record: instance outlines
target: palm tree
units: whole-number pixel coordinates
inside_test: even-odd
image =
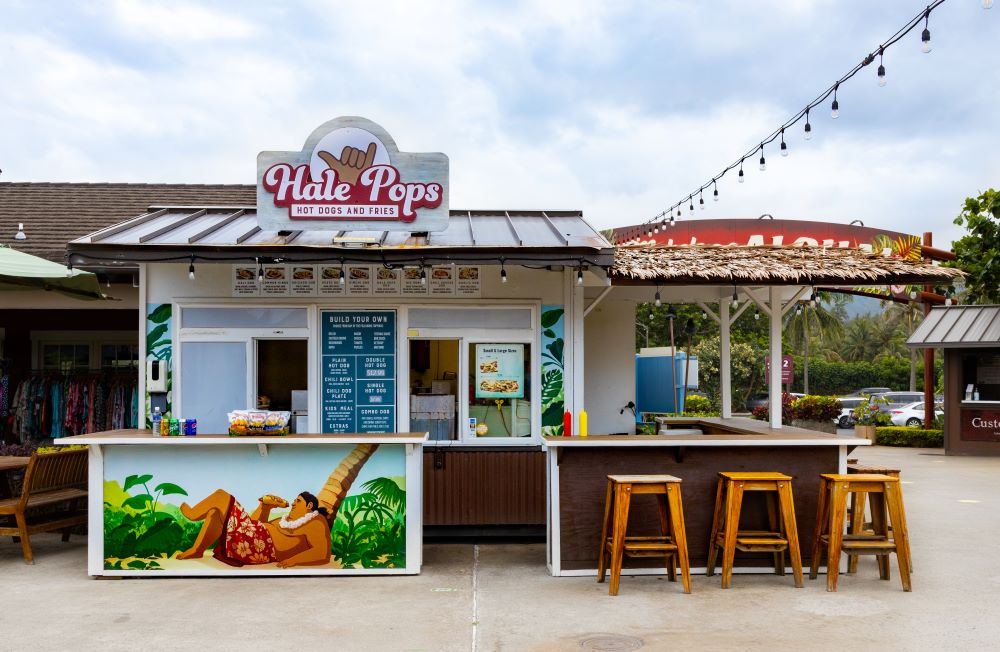
[[[813,293],[816,301],[804,302],[786,316],[784,325],[789,344],[794,351],[802,347],[804,353],[803,392],[809,394],[809,370],[810,342],[814,335],[822,342],[835,339],[843,332],[843,302],[833,299],[830,292]]]

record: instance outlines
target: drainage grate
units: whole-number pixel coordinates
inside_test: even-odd
[[[627,652],[641,648],[644,644],[642,639],[630,636],[611,634],[599,634],[589,636],[581,640],[579,646],[586,650],[592,650],[596,652]]]

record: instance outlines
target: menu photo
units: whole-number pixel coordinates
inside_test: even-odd
[[[318,293],[322,296],[343,296],[346,292],[346,271],[341,265],[319,265],[317,269],[318,283]],[[344,282],[341,282],[341,273],[343,270],[345,277]]]
[[[385,266],[379,266],[374,269],[374,277],[373,294],[376,296],[397,296],[400,292],[400,283],[403,270],[390,268]]]
[[[371,296],[372,292],[372,279],[373,271],[371,267],[366,265],[346,265],[346,276],[347,294],[350,296]]]
[[[263,280],[261,284],[261,296],[287,296],[289,291],[289,285],[288,270],[285,265],[263,265]]]
[[[429,294],[433,296],[453,296],[455,293],[455,270],[453,266],[449,265],[444,265],[440,266],[432,266],[429,275]]]
[[[422,267],[404,267],[402,271],[401,288],[401,294],[409,296],[421,296],[428,294],[427,277],[426,270]]]
[[[240,264],[232,266],[232,297],[244,297],[257,296],[259,292],[257,280],[257,270],[254,264]]]
[[[295,264],[289,265],[290,285],[290,296],[315,296],[317,289],[316,267],[311,265]]]
[[[457,296],[478,297],[481,295],[481,268],[478,266],[458,265],[456,269],[456,292]]]

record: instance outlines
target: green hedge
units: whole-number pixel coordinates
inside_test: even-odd
[[[809,372],[810,382],[809,393],[817,395],[842,395],[864,387],[888,387],[897,391],[903,391],[909,388],[910,363],[909,358],[899,357],[888,357],[881,359],[876,363],[866,361],[854,362],[832,362],[816,358],[810,357]],[[793,355],[795,368],[795,379],[791,391],[802,392],[804,359],[798,355]],[[917,364],[917,390],[923,390],[923,360],[922,355]],[[935,362],[935,377],[939,385],[943,368],[943,361],[938,358]]]
[[[875,444],[885,446],[931,448],[938,448],[943,447],[943,430],[928,430],[903,426],[887,426],[875,428]]]

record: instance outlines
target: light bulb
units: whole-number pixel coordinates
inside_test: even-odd
[[[831,106],[831,118],[836,119],[839,117],[839,103],[837,99],[834,99]]]
[[[760,319],[760,315],[759,311],[755,311],[754,314],[754,318],[755,320],[759,320]]]
[[[193,262],[193,260],[189,265],[188,273],[188,277],[191,281],[195,280],[195,270]]]
[[[812,136],[812,130],[810,122],[809,124],[808,117],[804,127],[804,140],[811,140]]]
[[[501,282],[503,283],[507,283],[508,281],[507,273],[504,267],[502,267],[501,270],[500,274]],[[422,272],[422,276],[423,278],[423,274]]]
[[[670,221],[669,223],[671,227],[675,226],[675,221],[673,216],[671,215]]]
[[[744,183],[745,179],[744,178],[744,173],[742,169],[742,167],[739,171],[738,175],[738,179],[739,183]]]
[[[427,281],[427,277],[425,268],[421,265],[420,274],[420,281],[422,286],[426,285]],[[502,269],[501,277],[503,282],[506,282],[505,272]]]
[[[912,300],[914,300],[917,298],[917,294],[916,290],[911,290],[909,294],[909,298]]]
[[[782,140],[780,146],[780,153],[782,157],[787,157],[788,155],[788,149],[786,144],[784,140]]]
[[[16,233],[14,237],[15,240],[25,240],[27,236],[26,235],[23,229],[23,223],[18,223],[18,228]]]
[[[732,307],[734,308],[738,308],[739,303],[738,299],[738,295],[736,290],[734,290],[734,293],[732,297]]]
[[[257,282],[260,283],[262,282],[264,277],[263,272],[263,268],[259,264],[257,274]]]
[[[339,271],[339,284],[342,286],[346,285],[345,284],[345,276],[344,271],[342,266]]]
[[[802,309],[801,304],[800,304],[796,306],[796,309],[795,314],[798,316],[802,314]]]
[[[582,268],[580,268],[577,273],[576,284],[578,285],[582,285],[584,280],[583,275]]]
[[[946,297],[944,301],[944,305],[948,306],[952,305],[952,299],[949,295],[948,297]],[[988,8],[990,7],[985,7]]]
[[[713,191],[713,200],[717,202],[719,199],[719,193],[716,187]]]
[[[660,307],[661,305],[661,298],[660,293],[658,290],[655,294],[655,298],[654,303],[656,307]]]
[[[654,320],[654,314],[651,312],[649,315],[649,320],[652,321]]]
[[[759,168],[762,172],[766,170],[766,164],[764,156],[762,155],[759,161]]]
[[[881,63],[878,67],[877,72],[878,85],[881,87],[885,86],[887,82],[885,68]]]
[[[66,276],[68,277],[72,277],[74,272],[73,273],[73,268],[71,263],[67,265],[66,272]]]
[[[693,201],[690,197],[689,200],[691,202],[689,205],[689,211],[693,213],[694,210]]]
[[[930,37],[930,33],[929,29],[925,27],[921,35],[921,51],[924,53],[929,53],[931,50]]]
[[[702,318],[705,319],[708,317],[707,312],[703,310],[702,313]]]

